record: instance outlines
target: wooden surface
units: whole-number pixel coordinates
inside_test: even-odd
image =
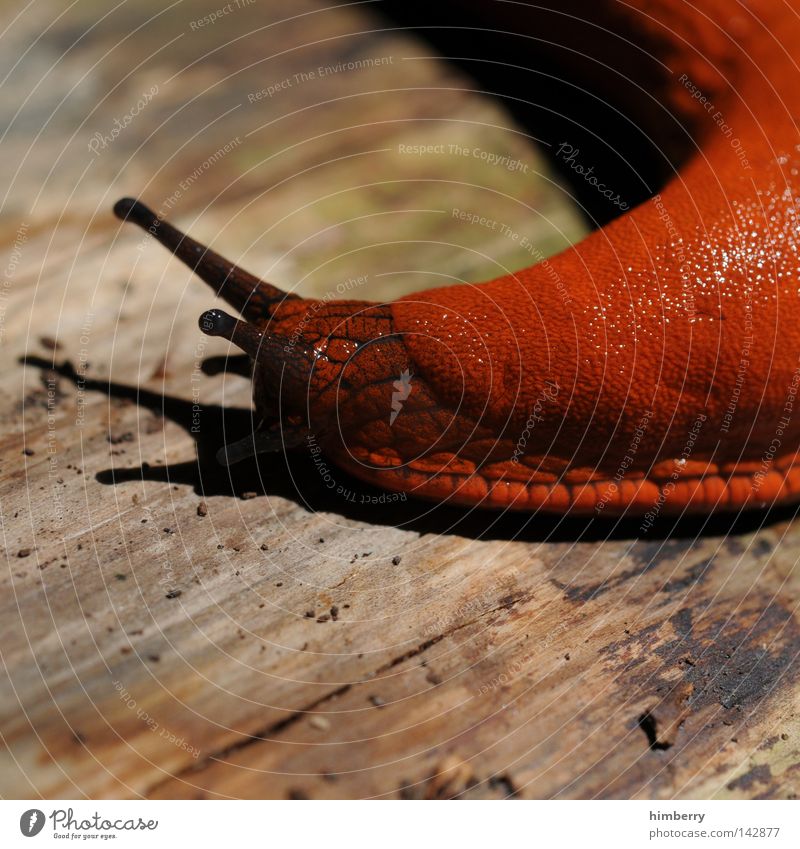
[[[533,140],[420,41],[392,29],[367,6],[327,9],[304,0],[287,16],[279,3],[259,0],[203,27],[191,26],[218,4],[80,4],[65,8],[50,0],[22,13],[2,38],[3,163],[12,166],[1,218],[6,249],[0,311],[3,362],[0,449],[3,571],[1,596],[0,791],[6,797],[83,797],[794,797],[800,785],[798,691],[800,529],[790,514],[661,524],[642,535],[635,524],[467,514],[416,503],[368,503],[377,493],[335,473],[352,498],[325,491],[308,457],[278,458],[225,471],[213,459],[222,442],[248,432],[249,384],[224,364],[225,344],[201,336],[196,317],[215,302],[209,291],[159,246],[111,218],[110,206],[119,195],[136,194],[193,234],[273,283],[310,295],[347,283],[350,296],[379,299],[449,281],[480,280],[532,262],[517,233],[548,255],[584,232],[563,190],[553,183]],[[469,154],[404,154],[400,145],[459,144]],[[527,174],[486,163],[475,149],[524,162]],[[293,76],[344,61],[361,65],[297,82]],[[460,222],[452,210],[477,212],[505,228]],[[117,119],[124,127],[96,154],[88,146],[95,133],[109,136]],[[247,96],[287,79],[290,85],[252,102]],[[137,100],[154,86],[158,92],[128,121]]]

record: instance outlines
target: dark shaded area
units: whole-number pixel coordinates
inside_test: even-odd
[[[249,378],[251,377],[252,370],[250,357],[245,354],[235,355],[216,355],[207,357],[201,365],[201,369],[204,375],[209,376],[213,376],[224,373],[230,373]]]
[[[236,497],[268,494],[293,500],[312,512],[332,512],[360,522],[406,528],[419,533],[454,534],[475,539],[513,539],[532,542],[594,542],[609,539],[628,539],[642,536],[640,518],[574,517],[543,513],[518,513],[466,508],[414,499],[391,501],[391,494],[365,483],[332,466],[340,493],[325,487],[310,453],[303,450],[261,455],[255,460],[224,468],[215,457],[221,446],[249,435],[255,423],[252,410],[203,404],[198,427],[193,402],[119,383],[81,376],[69,361],[58,364],[47,358],[31,355],[20,360],[24,364],[69,380],[84,392],[99,392],[113,398],[132,402],[170,420],[184,428],[196,442],[197,458],[193,461],[160,466],[146,464],[134,469],[108,469],[96,475],[99,482],[108,485],[140,479],[191,486],[198,495]],[[800,507],[791,504],[768,511],[751,511],[741,514],[716,513],[712,516],[660,517],[646,534],[652,546],[677,545],[680,539],[692,540],[701,534],[720,536],[751,532],[770,522],[793,520]],[[598,594],[599,588],[581,588],[582,593]],[[221,367],[218,358],[213,358],[215,368]],[[238,368],[242,361],[230,359]]]
[[[728,739],[731,726],[743,724],[779,686],[788,693],[797,681],[800,630],[791,607],[766,599],[755,590],[739,602],[735,617],[731,616],[729,603],[709,605],[708,598],[700,594],[696,603],[684,606],[665,622],[653,623],[601,648],[600,655],[611,658],[625,658],[625,685],[634,693],[648,693],[660,700],[668,700],[683,688],[687,694],[684,703],[687,720],[694,722],[693,733],[684,737],[680,748],[706,746],[711,732]],[[659,744],[665,737],[651,708],[639,717],[638,724],[647,736],[651,749],[667,748]],[[704,716],[704,731],[699,735],[697,721]],[[675,675],[676,667],[680,674],[677,682]]]
[[[673,593],[680,592],[689,588],[702,581],[710,569],[714,561],[713,556],[700,561],[684,572],[680,577],[672,579],[664,586],[663,591],[667,593]]]
[[[471,78],[481,90],[500,99],[517,124],[543,145],[543,150],[584,211],[591,225],[600,227],[624,211],[574,170],[576,161],[588,169],[631,208],[655,194],[694,149],[691,128],[662,104],[671,76],[658,57],[665,50],[655,36],[631,35],[623,11],[613,3],[564,0],[557,4],[507,3],[496,0],[437,0],[436,4],[419,0],[384,0],[374,6],[396,25],[412,30]],[[566,142],[578,154],[571,165],[564,161],[570,150],[558,154],[558,148]]]

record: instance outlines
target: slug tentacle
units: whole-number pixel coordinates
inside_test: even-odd
[[[309,346],[297,341],[290,345],[288,338],[278,333],[266,332],[249,322],[237,319],[222,310],[212,308],[201,315],[198,322],[200,328],[206,335],[223,337],[249,355],[254,362],[258,381],[264,380],[276,386],[283,379],[285,371],[296,382],[303,386],[308,381],[312,367],[319,353]]]
[[[114,205],[114,213],[122,221],[132,221],[150,233],[159,242],[170,250],[214,289],[215,293],[252,321],[268,319],[275,306],[287,300],[299,300],[298,296],[285,292],[238,267],[160,218],[144,204],[133,198],[122,198]]]

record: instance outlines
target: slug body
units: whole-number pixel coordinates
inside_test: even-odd
[[[226,458],[305,445],[310,436],[332,460],[354,475],[383,488],[454,503],[509,509],[645,515],[750,508],[800,497],[800,217],[800,69],[800,26],[794,5],[756,0],[747,6],[709,1],[691,5],[664,1],[646,4],[647,15],[628,4],[624,16],[634,39],[640,31],[657,54],[658,78],[642,81],[655,93],[666,117],[691,130],[695,151],[659,193],[554,258],[491,282],[424,291],[384,305],[355,301],[316,301],[290,296],[242,272],[157,219],[137,201],[121,201],[114,211],[137,222],[170,247],[244,317],[239,321],[213,309],[200,319],[204,331],[230,338],[254,359],[254,401],[263,424],[248,445],[230,446]],[[535,30],[536,11],[512,4],[493,4],[509,17],[508,26]]]

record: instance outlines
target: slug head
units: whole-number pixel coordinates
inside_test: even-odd
[[[389,306],[352,301],[308,301],[299,299],[273,311],[268,321],[260,324],[236,319],[216,308],[200,316],[200,329],[209,335],[222,336],[247,353],[253,363],[253,393],[256,415],[261,423],[255,434],[221,452],[220,460],[231,464],[256,453],[292,448],[304,443],[320,446],[333,456],[357,454],[363,445],[379,445],[391,443],[391,426],[397,416],[394,383],[404,374],[411,375],[411,365],[403,342],[394,332]]]

